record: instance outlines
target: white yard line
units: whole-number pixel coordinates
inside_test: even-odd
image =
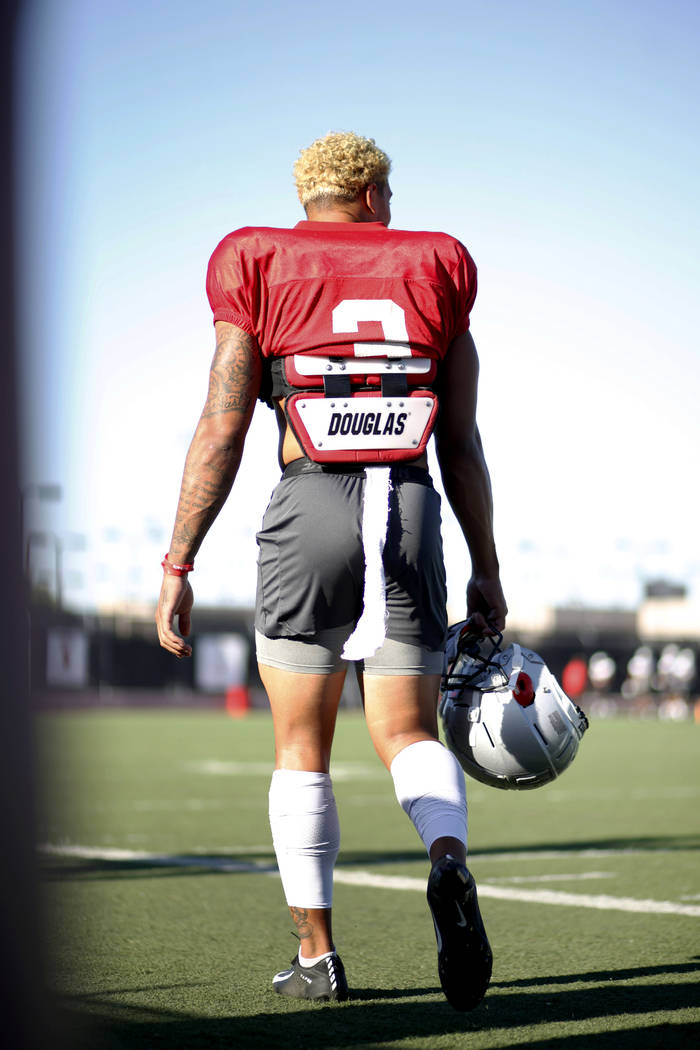
[[[604,895],[577,894],[561,891],[514,888],[486,882],[479,882],[479,895],[484,898],[561,906],[652,914],[671,914],[700,918],[700,906],[675,902]],[[276,874],[275,865],[229,860],[221,856],[164,854],[107,847],[94,847],[78,845],[46,845],[40,846],[39,853],[70,858],[103,860],[117,862],[144,862],[156,866],[208,868],[227,872]],[[424,878],[382,875],[367,871],[350,871],[336,867],[335,882],[341,884],[404,891],[425,892],[426,883]],[[608,873],[576,873],[566,878],[602,877]],[[560,858],[587,855],[588,851],[572,854],[569,850],[553,855]],[[549,876],[541,876],[541,881],[548,881]]]
[[[220,855],[194,854],[163,854],[112,847],[94,847],[78,845],[62,845],[46,844],[39,847],[39,854],[59,857],[113,862],[136,863],[142,862],[154,866],[211,868],[219,871],[245,873],[277,871],[274,862],[264,863],[230,860]]]
[[[563,906],[653,914],[671,914],[700,918],[700,906],[687,905],[671,901],[617,897],[606,895],[587,895],[545,890],[513,890],[481,883],[478,894],[484,897]]]
[[[687,905],[674,902],[601,895],[574,894],[561,891],[516,889],[479,882],[478,891],[480,897],[531,903],[644,913],[673,914],[696,917],[700,917],[700,906]],[[336,882],[352,885],[399,890],[413,890],[425,892],[425,879],[376,875],[369,872],[350,872],[337,868],[334,877]]]

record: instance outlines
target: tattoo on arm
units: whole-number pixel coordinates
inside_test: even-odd
[[[217,324],[216,348],[210,371],[208,396],[188,453],[170,549],[186,560],[192,559],[228,496],[239,465],[246,433],[251,420],[260,384],[262,368],[260,352],[253,337],[232,325]]]
[[[237,328],[228,327],[221,331],[217,331],[216,349],[210,371],[208,397],[202,414],[204,418],[220,413],[232,411],[247,412],[257,396],[261,371],[260,355],[251,336]]]

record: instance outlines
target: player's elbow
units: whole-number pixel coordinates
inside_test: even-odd
[[[199,462],[223,467],[240,462],[245,442],[245,432],[222,425],[219,421],[209,419],[201,420],[196,433],[191,450]]]
[[[443,433],[436,435],[436,451],[441,470],[459,473],[461,469],[467,468],[471,465],[483,462],[483,451],[478,430],[476,427],[470,432],[461,431],[450,435]]]
[[[242,448],[245,440],[247,427],[241,426],[239,421],[230,414],[218,414],[207,417],[203,417],[200,421],[198,429],[198,435],[202,444],[213,449],[225,450]]]

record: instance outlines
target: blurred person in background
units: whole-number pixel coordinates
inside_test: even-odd
[[[156,617],[161,645],[179,657],[187,657],[193,596],[188,577],[201,543],[232,488],[257,398],[273,407],[279,428],[280,481],[273,493],[260,530],[256,614],[257,659],[273,716],[276,758],[269,795],[270,822],[283,888],[301,942],[296,959],[272,979],[275,992],[292,997],[343,1001],[349,995],[346,975],[331,934],[333,871],[340,844],[338,816],[329,769],[337,713],[348,665],[356,664],[370,738],[393,779],[397,798],[415,826],[432,863],[427,892],[438,944],[438,967],[445,996],[457,1010],[472,1009],[484,997],[493,964],[472,877],[465,865],[467,829],[464,775],[455,757],[438,741],[437,702],[447,623],[439,499],[428,471],[426,444],[433,431],[444,488],[467,542],[473,568],[467,590],[467,614],[480,632],[503,631],[506,613],[493,534],[491,486],[476,422],[478,360],[468,321],[476,293],[476,268],[464,245],[446,234],[390,230],[390,160],[374,141],[351,133],[331,133],[302,151],[295,166],[296,186],[307,217],[291,229],[245,228],[225,236],[210,259],[206,284],[217,336],[208,396],[188,454]]]

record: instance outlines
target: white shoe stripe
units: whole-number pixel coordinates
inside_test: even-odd
[[[285,980],[295,972],[291,969],[288,969],[277,974],[273,976],[273,984],[281,982]]]

